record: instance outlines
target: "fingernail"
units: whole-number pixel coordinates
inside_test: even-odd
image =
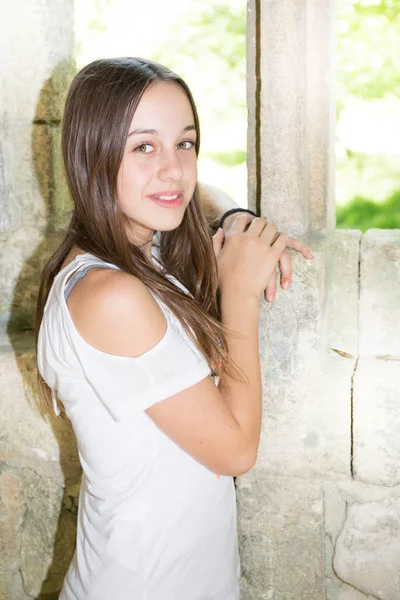
[[[275,295],[274,294],[270,294],[268,297],[268,302],[273,303],[275,298]]]
[[[288,280],[284,280],[282,283],[282,287],[285,289],[289,289],[290,285],[290,281]]]

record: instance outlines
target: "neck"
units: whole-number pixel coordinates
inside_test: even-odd
[[[141,249],[144,254],[149,258],[151,258],[152,254],[152,237],[151,239],[143,243],[139,244],[137,244],[137,247]]]

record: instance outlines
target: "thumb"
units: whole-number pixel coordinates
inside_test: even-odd
[[[217,232],[212,236],[212,240],[214,252],[216,257],[218,257],[218,255],[221,249],[224,242],[225,236],[223,229],[219,228],[218,228]]]

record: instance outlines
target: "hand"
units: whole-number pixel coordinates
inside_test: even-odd
[[[250,294],[258,298],[267,287],[271,278],[276,272],[276,266],[286,246],[287,237],[285,233],[278,232],[276,226],[261,218],[254,218],[249,226],[245,213],[241,213],[235,219],[226,235],[220,229],[213,237],[213,243],[214,251],[218,261],[218,272],[220,288],[222,292],[239,290],[246,295]]]
[[[225,239],[225,234],[228,234],[236,218],[240,215],[245,215],[247,227],[255,217],[246,213],[237,213],[228,217],[225,221],[223,231],[219,229],[213,237],[213,241],[214,251],[217,257]],[[283,289],[289,289],[292,278],[292,264],[291,257],[285,249],[279,260],[279,267],[281,274],[280,282]],[[289,237],[287,237],[286,247],[290,248],[302,253],[305,258],[310,259],[314,258],[312,251],[308,246],[299,240]],[[269,302],[273,302],[276,296],[277,282],[276,270],[272,275],[270,280],[264,292],[265,299]]]

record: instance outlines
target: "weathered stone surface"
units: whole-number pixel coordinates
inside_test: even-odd
[[[366,595],[350,586],[341,583],[340,587],[334,588],[330,588],[327,592],[326,600],[376,600],[375,597],[369,596],[371,595]]]
[[[6,241],[0,242],[0,331],[4,332],[7,328],[11,336],[16,332],[33,330],[35,326],[35,320],[37,297],[41,272],[50,255],[56,248],[60,242],[62,234],[45,234],[33,227],[19,229],[8,236]]]
[[[1,179],[2,194],[0,202],[1,211],[0,224],[0,232],[12,232],[18,228],[34,226],[38,230],[65,230],[69,222],[72,206],[62,164],[60,141],[60,127],[47,125],[32,125],[24,123],[2,123],[0,127],[1,138],[0,155],[3,175]]]
[[[7,192],[7,197],[1,201],[5,216],[2,219],[2,231],[12,231],[24,226],[33,226],[39,230],[44,229],[47,222],[52,185],[51,162],[51,135],[49,126],[43,125],[33,125],[21,122],[15,123],[8,122],[0,125],[2,141],[2,155],[4,174],[4,182]]]
[[[333,168],[331,149],[334,137],[333,122],[334,99],[329,86],[332,76],[331,49],[333,37],[333,25],[328,13],[331,3],[327,0],[316,2],[299,0],[269,1],[259,3],[261,14],[261,95],[260,118],[262,214],[266,215],[282,229],[300,235],[307,231],[326,232],[334,229]]]
[[[335,570],[334,557],[335,547],[344,527],[349,506],[361,506],[367,504],[390,505],[393,501],[400,502],[400,486],[392,488],[364,484],[350,479],[335,482],[326,480],[323,484],[324,492],[324,519],[325,541],[325,566],[326,600],[376,600],[376,596],[371,596],[355,589],[351,581],[342,579],[340,574]]]
[[[390,360],[362,357],[359,361],[354,380],[353,407],[353,436],[354,440],[353,457],[353,469],[355,478],[368,483],[393,486],[400,483],[400,360]]]
[[[44,477],[50,477],[59,484],[72,483],[78,479],[80,472],[76,447],[75,439],[69,422],[60,419],[48,417],[44,419],[33,405],[31,396],[35,391],[36,369],[33,351],[20,351],[14,356],[10,347],[3,347],[0,353],[0,412],[2,416],[2,435],[0,441],[0,460],[19,467],[28,467]]]
[[[247,5],[247,35],[246,88],[248,111],[247,146],[247,156],[246,160],[247,172],[248,207],[256,212],[259,200],[258,195],[261,191],[258,179],[259,171],[259,161],[260,157],[258,119],[258,92],[260,85],[259,75],[257,72],[259,50],[258,43],[257,28],[260,18],[258,3],[256,0],[248,0]]]
[[[25,510],[22,489],[23,485],[20,479],[16,474],[3,469],[0,473],[0,598],[9,598],[14,597],[10,594],[14,589],[15,581],[19,568],[19,529],[21,525]]]
[[[325,600],[323,557],[323,509],[322,492],[320,484],[292,479],[279,479],[269,478],[265,472],[255,468],[252,472],[238,479],[237,486],[239,521],[239,535],[242,569],[242,600],[249,600],[316,600]]]
[[[73,555],[75,543],[76,515],[65,509],[60,514],[64,492],[63,488],[50,479],[39,476],[35,473],[24,470],[24,490],[26,509],[21,534],[21,572],[23,580],[23,587],[28,594],[36,598],[40,593],[47,594],[60,590],[64,576]]]
[[[340,578],[364,594],[369,594],[379,600],[397,600],[400,596],[400,499],[393,499],[392,501],[381,503],[373,502],[362,504],[355,503],[348,508],[347,517],[342,530],[337,540],[334,558],[334,568]]]
[[[28,600],[42,592],[46,593],[53,590],[59,590],[65,572],[72,555],[75,541],[76,511],[71,504],[71,509],[64,508],[58,519],[64,489],[27,469],[14,469],[0,462],[0,598],[6,600]],[[65,495],[66,500],[71,493],[67,489]]]
[[[290,291],[280,291],[276,303],[271,307],[263,306],[260,319],[260,352],[263,374],[264,406],[263,431],[257,463],[271,473],[283,476],[322,477],[348,476],[350,471],[350,421],[351,381],[356,358],[353,354],[356,349],[356,330],[349,331],[344,318],[336,316],[338,301],[331,296],[340,292],[345,306],[346,319],[357,324],[357,311],[358,235],[339,233],[324,241],[314,241],[311,245],[316,256],[315,261],[307,261],[299,255],[292,255],[294,271],[293,282]],[[332,266],[333,259],[338,264],[337,271]]]
[[[400,359],[400,230],[368,230],[362,238],[361,251],[361,278],[360,301],[360,356],[393,356]]]
[[[308,0],[301,3],[301,10],[306,22],[306,43],[305,47],[306,61],[306,91],[307,97],[305,109],[305,154],[307,182],[307,208],[308,228],[313,231],[327,233],[334,230],[336,221],[335,184],[336,104],[335,94],[331,92],[335,86],[336,68],[333,49],[336,44],[335,0]]]
[[[52,129],[51,135],[52,141],[52,151],[51,155],[52,161],[53,187],[54,190],[51,199],[50,209],[48,221],[48,226],[52,231],[61,232],[66,230],[71,219],[73,206],[71,200],[63,166],[61,150],[61,129],[57,127]]]
[[[2,182],[3,194],[0,201],[1,212],[0,223],[0,232],[12,232],[21,227],[34,227],[37,231],[50,230],[65,230],[69,222],[72,207],[63,170],[60,143],[60,127],[47,125],[33,125],[25,123],[2,123],[0,127],[1,138],[0,155],[3,172]]]
[[[49,120],[59,119],[64,101],[66,85],[71,76],[71,57],[73,49],[74,23],[73,2],[69,0],[31,0],[27,3],[23,0],[15,0],[11,2],[1,2],[0,7],[0,18],[3,32],[10,32],[10,35],[2,35],[0,45],[2,86],[0,94],[1,120],[9,119],[32,122],[34,119]]]
[[[358,331],[359,289],[358,274],[360,250],[361,232],[348,230],[337,230],[329,236],[329,250],[325,252],[326,262],[325,272],[326,282],[326,290],[324,310],[324,335],[329,353],[335,353],[349,359],[356,358],[358,354]]]

